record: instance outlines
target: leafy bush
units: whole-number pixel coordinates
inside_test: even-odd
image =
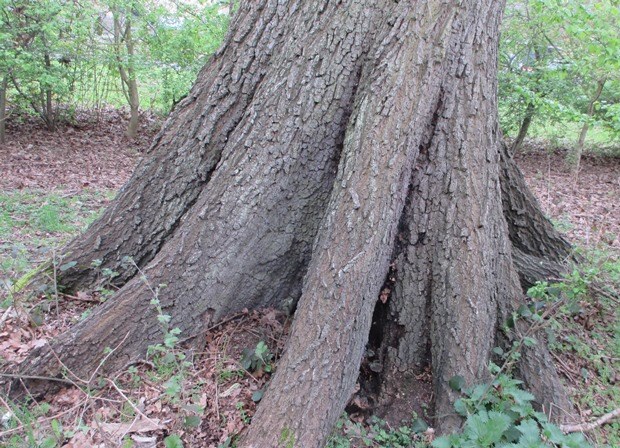
[[[527,448],[548,447],[583,448],[590,446],[581,433],[565,435],[558,426],[549,422],[545,414],[535,410],[532,404],[535,396],[520,388],[521,382],[506,375],[500,375],[492,383],[475,386],[461,390],[462,397],[455,402],[455,411],[467,419],[462,432],[438,438],[432,444],[433,448],[468,447],[474,448],[501,447]]]

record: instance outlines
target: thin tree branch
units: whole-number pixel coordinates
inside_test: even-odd
[[[560,429],[565,433],[584,432],[592,430],[603,425],[616,418],[620,416],[620,408],[618,408],[606,414],[605,414],[592,422],[588,423],[584,423],[569,425],[559,425]]]

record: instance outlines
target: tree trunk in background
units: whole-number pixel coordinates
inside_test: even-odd
[[[524,117],[522,121],[519,129],[518,134],[512,146],[511,151],[512,154],[516,154],[521,148],[526,137],[533,118],[535,113],[536,109],[533,103],[528,103],[525,112]]]
[[[512,253],[559,265],[571,249],[544,218],[501,141],[497,125],[496,58],[502,3],[491,0],[464,2],[323,1],[319,2],[260,0],[241,4],[222,48],[201,72],[195,86],[169,118],[145,158],[109,210],[80,237],[68,245],[64,262],[75,261],[77,265],[61,274],[60,283],[73,289],[91,287],[98,277],[90,262],[100,259],[101,267],[119,271],[119,292],[88,317],[23,363],[23,374],[56,376],[61,370],[54,353],[78,376],[88,378],[101,361],[104,347],[118,347],[98,372],[109,372],[143,356],[148,346],[162,339],[151,300],[156,286],[163,313],[173,316],[170,325],[189,337],[236,311],[262,307],[297,308],[288,346],[241,446],[252,447],[290,446],[321,447],[353,391],[377,306],[384,316],[375,332],[382,354],[382,378],[430,364],[433,371],[436,423],[440,430],[451,430],[461,423],[449,412],[455,397],[446,382],[457,373],[471,383],[485,380],[492,347],[507,339],[499,330],[500,323],[523,301]],[[542,343],[523,362],[523,378],[536,389],[542,403],[567,401]],[[394,285],[387,305],[377,299],[388,278]],[[122,267],[123,257],[130,255],[144,275]],[[28,381],[31,392],[48,390],[49,383]]]
[[[6,95],[8,86],[8,82],[9,78],[6,74],[2,79],[0,86],[0,144],[6,143]]]
[[[536,106],[534,101],[530,100],[527,104],[525,112],[516,138],[511,148],[511,154],[516,154],[521,149],[536,111]],[[533,81],[533,93],[538,96],[540,93],[539,91],[540,87],[539,85],[543,71],[537,68],[538,63],[541,59],[541,53],[547,51],[541,49],[538,45],[534,44],[534,65],[535,75]]]
[[[594,107],[601,95],[607,79],[601,79],[597,81],[597,86],[593,95],[588,104],[587,117],[581,129],[577,144],[571,149],[567,155],[567,161],[576,177],[578,176],[581,157],[585,143],[585,141],[590,124],[590,120],[594,114]]]
[[[132,32],[132,23],[128,13],[124,18],[124,24],[119,12],[114,12],[114,45],[123,92],[130,108],[130,117],[126,132],[127,138],[136,139],[139,123],[139,96],[135,68],[135,55],[134,42]],[[123,54],[125,54],[127,60],[124,60]]]

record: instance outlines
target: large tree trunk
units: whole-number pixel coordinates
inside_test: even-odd
[[[119,272],[119,291],[91,316],[38,352],[22,365],[23,374],[58,375],[62,370],[55,356],[81,378],[119,368],[140,357],[162,338],[150,300],[156,292],[164,312],[172,316],[171,324],[188,337],[239,309],[272,306],[297,309],[287,349],[242,445],[321,447],[353,391],[373,319],[383,362],[382,377],[432,365],[437,415],[449,415],[454,396],[446,382],[457,373],[471,383],[485,380],[492,347],[506,340],[498,325],[522,300],[512,254],[559,265],[571,249],[546,221],[501,141],[497,127],[496,76],[497,38],[503,3],[490,0],[463,2],[324,1],[316,2],[262,0],[241,4],[225,44],[200,75],[195,88],[170,117],[145,158],[110,209],[84,235],[68,245],[66,260],[78,262],[59,279],[68,287],[85,288],[97,281],[94,259]],[[544,402],[566,400],[543,344],[523,360],[522,374]],[[376,301],[387,277],[394,290],[386,305]],[[461,421],[447,416],[436,422],[443,431],[456,427]],[[131,256],[142,273],[121,267],[123,256]],[[49,384],[30,381],[31,392],[48,389]],[[101,367],[104,347],[118,347]],[[541,273],[534,265],[527,281]]]

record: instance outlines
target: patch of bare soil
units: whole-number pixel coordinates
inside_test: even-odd
[[[542,149],[528,148],[528,150],[520,153],[515,157],[525,176],[528,184],[538,198],[544,210],[558,228],[562,231],[575,243],[590,247],[601,246],[620,251],[620,158],[604,157],[585,155],[582,160],[579,174],[576,179],[565,166],[563,152],[549,152]]]
[[[77,113],[73,124],[61,124],[55,132],[48,131],[39,118],[27,116],[11,116],[7,121],[7,134],[6,143],[0,146],[0,190],[27,189],[61,189],[73,191],[88,187],[92,189],[118,189],[125,183],[131,174],[140,155],[149,145],[161,124],[161,120],[151,114],[142,113],[139,137],[135,140],[130,140],[124,134],[128,119],[123,112],[113,109],[106,109],[98,113],[88,112]]]

